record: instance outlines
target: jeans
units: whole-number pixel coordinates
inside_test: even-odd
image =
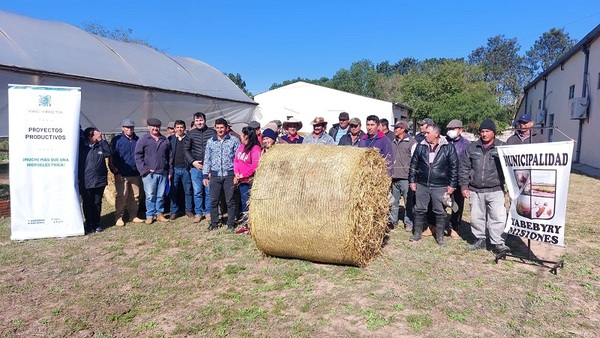
[[[165,173],[161,174],[151,173],[142,177],[144,188],[145,195],[146,214],[146,218],[153,218],[160,214],[164,213],[164,195],[167,179],[167,174]]]
[[[210,213],[211,200],[209,187],[205,187],[202,182],[203,178],[202,171],[195,168],[191,168],[190,172],[191,176],[193,191],[193,197],[195,210],[194,211],[197,216],[209,215]]]
[[[392,193],[394,200],[391,208],[391,212],[390,219],[391,223],[395,225],[399,219],[399,214],[400,206],[399,201],[402,196],[405,205],[404,209],[404,218],[403,220],[405,227],[413,227],[413,205],[409,202],[408,197],[409,185],[407,179],[392,179]]]
[[[239,190],[241,197],[241,209],[243,217],[243,224],[246,225],[247,219],[248,207],[248,203],[250,196],[250,192],[252,185],[249,183],[240,183],[239,186]]]
[[[178,213],[179,209],[178,200],[179,186],[180,182],[184,192],[185,198],[185,212],[192,212],[192,187],[191,178],[190,174],[186,168],[173,168],[173,179],[170,190],[169,195],[171,201],[170,206],[170,213],[173,215]]]
[[[80,187],[80,194],[82,197],[83,211],[85,219],[85,231],[93,231],[99,224],[101,215],[102,203],[102,199],[105,188],[103,185],[103,187],[91,188],[87,189],[81,186]]]
[[[117,220],[123,217],[125,208],[127,208],[129,220],[139,216],[138,215],[140,191],[142,187],[142,180],[140,176],[133,176],[129,177],[121,176],[120,180],[115,179],[116,200],[115,203],[115,219]]]
[[[507,217],[505,205],[504,191],[484,192],[479,192],[470,191],[469,200],[471,215],[471,229],[474,236],[478,239],[486,239],[486,230],[489,234],[491,244],[495,245],[504,244],[506,235],[503,233]]]
[[[236,218],[235,215],[235,209],[234,191],[235,187],[233,183],[234,176],[227,176],[223,177],[210,177],[209,183],[211,202],[210,209],[211,225],[217,225],[219,218],[219,207],[220,195],[223,190],[227,207],[228,216],[227,221],[227,226],[234,226]]]

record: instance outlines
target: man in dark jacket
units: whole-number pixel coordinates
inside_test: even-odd
[[[449,122],[446,128],[447,132],[446,138],[449,143],[453,145],[457,153],[459,164],[459,171],[460,169],[460,162],[466,149],[471,143],[469,140],[462,136],[463,128],[463,124],[461,120],[454,119]],[[464,199],[460,190],[461,189],[456,189],[453,194],[453,198],[456,205],[456,211],[453,209],[447,229],[449,234],[453,238],[459,238],[458,230],[459,230],[462,218],[464,207]]]
[[[492,120],[487,119],[482,122],[479,128],[480,139],[470,144],[463,156],[459,170],[459,182],[463,197],[469,199],[471,215],[471,230],[476,239],[474,244],[469,245],[469,250],[486,249],[486,228],[489,235],[493,253],[498,253],[511,251],[505,244],[505,236],[503,232],[506,221],[505,197],[503,189],[504,179],[498,154],[496,147],[505,144],[496,138],[496,126]]]
[[[109,161],[109,168],[114,175],[116,195],[115,208],[115,226],[125,226],[124,214],[125,208],[127,208],[129,220],[135,223],[141,223],[145,220],[138,218],[139,202],[139,198],[142,187],[142,180],[135,163],[135,148],[139,138],[134,131],[135,122],[131,119],[124,119],[122,122],[122,133],[114,137],[111,141],[111,145],[112,155]]]
[[[436,239],[439,245],[444,246],[444,229],[447,217],[444,202],[444,194],[452,195],[458,183],[458,159],[455,148],[447,142],[445,138],[440,137],[440,127],[432,123],[425,131],[425,139],[418,144],[411,159],[409,175],[409,188],[415,192],[416,198],[414,229],[414,234],[409,241],[414,242],[420,240],[425,222],[429,203],[431,202],[433,211],[436,217]]]
[[[546,138],[537,131],[532,131],[531,128],[533,126],[534,122],[531,116],[532,115],[528,113],[519,117],[517,121],[518,125],[517,131],[511,136],[507,140],[506,144],[511,145],[519,144],[542,143],[546,142]]]
[[[361,129],[361,122],[359,118],[351,118],[349,125],[349,132],[344,135],[340,140],[338,144],[339,145],[357,146],[362,137],[363,137],[364,133]]]
[[[209,188],[204,186],[202,182],[203,178],[202,172],[206,146],[209,139],[216,135],[215,130],[206,126],[206,115],[201,112],[194,113],[194,120],[196,128],[190,131],[187,136],[184,145],[184,151],[186,160],[192,165],[190,171],[192,183],[195,214],[193,222],[198,224],[205,217],[210,223],[210,195]]]
[[[184,144],[186,141],[187,136],[185,132],[186,128],[185,122],[182,120],[176,120],[174,123],[175,134],[170,136],[169,140],[172,154],[172,160],[171,165],[173,169],[173,173],[171,187],[169,192],[170,202],[170,220],[174,220],[179,216],[178,214],[180,207],[178,203],[179,191],[180,185],[184,193],[184,205],[186,214],[189,218],[193,218],[194,216],[192,209],[192,186],[190,172],[190,163],[186,159],[184,151]]]
[[[393,154],[392,177],[392,193],[394,200],[391,209],[391,214],[390,221],[394,227],[398,221],[400,208],[399,205],[400,197],[403,198],[405,207],[404,214],[404,226],[406,231],[412,231],[413,227],[413,203],[408,201],[408,177],[411,158],[411,151],[416,142],[413,138],[410,138],[408,134],[409,126],[406,121],[398,121],[394,127],[395,140],[392,143]]]
[[[338,119],[339,123],[334,124],[330,130],[328,134],[335,140],[334,145],[338,145],[342,137],[349,132],[349,114],[346,112],[341,112]]]
[[[108,181],[107,177],[108,173],[105,158],[110,157],[112,153],[109,144],[102,138],[102,134],[97,128],[91,127],[84,130],[82,139],[79,148],[78,175],[79,190],[82,197],[85,220],[84,227],[86,233],[103,231],[103,227],[99,224],[101,214],[103,194]]]
[[[170,178],[172,174],[170,145],[166,137],[160,133],[161,121],[155,118],[151,118],[147,120],[148,128],[148,132],[140,137],[136,145],[135,157],[136,159],[136,166],[142,177],[145,195],[146,215],[146,224],[152,224],[156,219],[160,222],[168,222],[169,220],[163,215],[164,211],[164,194],[167,182]]]

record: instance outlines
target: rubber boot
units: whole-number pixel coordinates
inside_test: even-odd
[[[440,246],[446,246],[446,244],[444,240],[444,230],[446,222],[446,217],[442,216],[438,216],[437,218],[436,216],[436,232],[435,236],[437,241]]]
[[[413,227],[414,232],[412,237],[410,239],[411,242],[415,242],[421,239],[421,236],[423,231],[423,227],[425,223],[425,217],[426,216],[422,215],[415,214],[414,226]]]

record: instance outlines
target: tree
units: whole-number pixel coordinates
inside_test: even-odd
[[[483,70],[483,76],[486,81],[495,83],[501,105],[508,107],[512,111],[516,111],[521,95],[522,88],[529,81],[531,77],[529,68],[525,64],[525,58],[519,55],[520,47],[516,38],[510,39],[504,37],[504,35],[500,35],[489,38],[486,46],[477,47],[468,57],[469,64],[480,65]]]
[[[401,79],[399,84],[400,90],[400,97],[398,101],[405,103],[414,109],[413,116],[419,119],[429,117],[444,127],[452,119],[461,119],[468,128],[474,129],[480,121],[486,118],[491,118],[497,121],[508,121],[506,110],[499,104],[495,91],[494,84],[483,80],[483,68],[478,65],[470,65],[461,59],[428,59],[420,63],[421,69],[412,71]]]
[[[238,86],[238,88],[244,92],[245,94],[251,98],[253,98],[253,94],[247,90],[246,83],[242,78],[240,74],[239,73],[233,74],[234,73],[229,73],[227,74],[226,74],[231,81]]]
[[[551,28],[550,31],[543,33],[542,35],[526,53],[527,58],[527,62],[534,76],[535,76],[547,69],[555,62],[566,52],[572,48],[576,44],[576,40],[570,38],[569,33],[564,33],[564,29]]]
[[[379,75],[376,70],[374,64],[369,60],[364,59],[353,63],[349,69],[340,69],[327,84],[328,87],[356,94],[374,98],[379,98],[381,94],[377,92],[376,86]]]
[[[119,41],[130,43],[134,43],[146,46],[154,49],[160,52],[164,53],[164,50],[159,49],[149,43],[146,39],[132,37],[134,31],[130,28],[126,29],[118,28],[111,30],[107,29],[101,24],[97,22],[84,22],[80,28],[89,33],[103,37]]]

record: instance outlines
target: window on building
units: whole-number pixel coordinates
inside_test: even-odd
[[[570,99],[574,98],[575,92],[575,85],[571,85],[569,89],[569,99]]]
[[[538,109],[541,109],[542,107],[542,102],[541,98],[538,102]]]

